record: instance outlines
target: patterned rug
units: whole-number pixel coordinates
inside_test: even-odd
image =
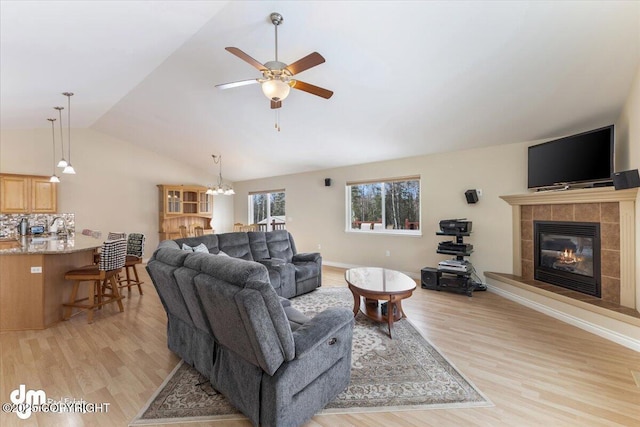
[[[396,322],[393,327],[393,340],[388,337],[387,325],[371,321],[361,313],[356,318],[353,340],[351,382],[347,389],[325,407],[321,413],[336,413],[446,408],[484,406],[492,406],[491,402],[448,362],[444,356],[417,331],[406,318]],[[215,392],[204,378],[188,365],[180,363],[130,425],[141,425],[244,418],[223,396]],[[311,317],[329,307],[342,307],[353,308],[353,297],[347,288],[320,288],[315,291],[291,300],[294,307]]]

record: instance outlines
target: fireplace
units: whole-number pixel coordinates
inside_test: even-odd
[[[600,224],[587,222],[534,221],[534,278],[538,280],[597,297],[601,297],[600,244]]]

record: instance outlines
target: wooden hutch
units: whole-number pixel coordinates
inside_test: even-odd
[[[201,186],[173,185],[159,184],[159,237],[160,241],[170,239],[180,238],[180,226],[185,226],[188,234],[193,236],[195,227],[202,227],[205,233],[214,233],[210,224],[212,218],[213,208],[213,196],[206,194],[207,188]]]

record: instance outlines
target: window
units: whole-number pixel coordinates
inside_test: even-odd
[[[420,177],[405,177],[378,181],[352,182],[347,183],[347,231],[402,234],[420,234]]]
[[[254,192],[249,194],[249,211],[248,213],[249,223],[258,224],[260,231],[270,231],[276,229],[285,229],[286,218],[285,209],[285,190],[273,190],[264,192]]]

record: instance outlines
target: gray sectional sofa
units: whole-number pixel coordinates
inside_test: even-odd
[[[232,257],[261,263],[267,267],[269,274],[270,281],[277,294],[285,298],[289,298],[309,292],[321,285],[322,258],[319,253],[298,253],[292,235],[286,230],[277,230],[269,232],[237,232],[207,235],[173,240],[167,240],[160,243],[159,247],[181,248],[186,245],[192,248],[204,244],[209,253],[216,254],[222,253]]]
[[[226,396],[233,405],[247,416],[254,425],[273,426],[300,426],[348,386],[350,380],[352,339],[354,320],[351,310],[344,308],[330,308],[310,319],[292,307],[289,300],[278,295],[272,283],[273,272],[263,263],[205,252],[200,253],[179,249],[177,244],[162,242],[147,264],[147,269],[167,314],[168,347],[210,380],[213,387]],[[221,246],[233,253],[231,245]],[[305,290],[304,286],[295,289]]]

